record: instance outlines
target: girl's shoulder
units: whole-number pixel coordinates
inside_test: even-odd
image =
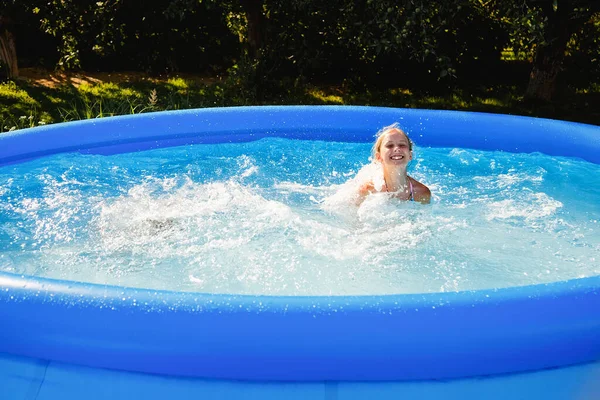
[[[417,180],[411,177],[409,177],[413,184],[413,196],[414,200],[421,203],[426,204],[430,203],[431,199],[431,192],[429,188],[425,185]]]

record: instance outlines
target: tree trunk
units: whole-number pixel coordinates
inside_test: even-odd
[[[538,47],[535,58],[528,85],[525,94],[525,100],[537,100],[547,102],[551,101],[556,88],[556,84],[557,78],[562,67],[562,63],[564,59],[564,51],[566,47],[566,41],[564,47],[557,44],[544,48]]]
[[[247,43],[249,56],[254,59],[258,56],[259,51],[262,47],[264,38],[263,33],[265,19],[262,8],[263,4],[263,0],[239,0],[246,13],[247,25]]]
[[[17,77],[19,74],[16,49],[14,37],[9,29],[9,22],[8,18],[0,16],[0,63],[4,64],[7,68],[7,77],[10,79]]]
[[[546,1],[542,7],[542,13],[549,18],[545,28],[544,37],[544,43],[537,46],[534,58],[533,65],[527,89],[524,96],[526,100],[540,101],[547,102],[551,101],[556,88],[557,77],[561,71],[567,45],[573,33],[580,29],[585,20],[572,18],[574,5],[572,0],[558,0],[556,10],[552,1]]]

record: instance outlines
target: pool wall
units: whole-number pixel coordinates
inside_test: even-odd
[[[398,121],[419,146],[446,147],[460,147],[487,150],[500,150],[512,152],[540,152],[545,154],[580,158],[595,163],[600,163],[600,127],[590,125],[546,119],[469,112],[341,106],[272,106],[268,107],[247,107],[213,108],[132,115],[55,124],[1,134],[0,165],[56,153],[76,151],[84,153],[109,154],[196,143],[214,143],[250,141],[272,136],[291,138],[353,142],[372,142],[376,131],[384,126]]]
[[[321,382],[326,381],[398,381],[410,382],[494,376],[588,363],[596,378],[600,356],[600,277],[508,289],[414,295],[315,297],[235,296],[134,289],[61,281],[0,273],[0,320],[5,328],[0,329],[0,351],[10,357],[168,376],[255,381]],[[476,113],[367,107],[283,106],[220,108],[146,114],[58,124],[8,133],[0,135],[0,166],[62,152],[109,154],[187,144],[249,141],[271,136],[317,140],[371,142],[377,129],[398,121],[419,146],[458,147],[515,152],[541,152],[550,155],[576,157],[600,164],[600,127],[542,119]]]
[[[0,398],[14,400],[101,400],[164,399],[191,400],[205,399],[300,400],[362,400],[366,399],[389,400],[438,400],[442,399],[461,400],[473,399],[478,400],[596,400],[600,392],[600,363],[582,365],[517,374],[510,374],[452,380],[377,382],[331,381],[309,382],[262,382],[173,377],[85,367],[52,361],[10,356],[0,357]]]

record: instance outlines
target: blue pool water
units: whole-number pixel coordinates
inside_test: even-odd
[[[383,194],[371,196],[359,209],[352,203],[356,189],[352,182],[358,171],[368,168],[370,144],[313,141],[273,138],[247,143],[185,146],[112,156],[63,154],[0,169],[0,269],[8,272],[96,283],[169,290],[240,294],[323,295],[420,293],[495,288],[550,282],[600,274],[600,165],[573,158],[449,148],[417,148],[409,173],[432,188],[434,203],[428,206],[396,201]]]

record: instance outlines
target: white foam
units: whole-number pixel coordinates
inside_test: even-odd
[[[518,199],[509,199],[498,201],[494,201],[487,205],[489,211],[485,217],[489,220],[500,219],[523,218],[527,220],[532,220],[554,215],[558,209],[562,207],[562,203],[550,197],[544,193],[536,193],[526,192]]]
[[[362,167],[353,178],[351,178],[343,184],[334,186],[335,192],[324,199],[322,203],[322,209],[333,214],[344,215],[348,214],[347,210],[352,210],[353,207],[356,208],[360,186],[365,183],[370,181],[374,184],[376,191],[381,191],[384,183],[383,172],[380,164],[374,163],[369,163]]]

